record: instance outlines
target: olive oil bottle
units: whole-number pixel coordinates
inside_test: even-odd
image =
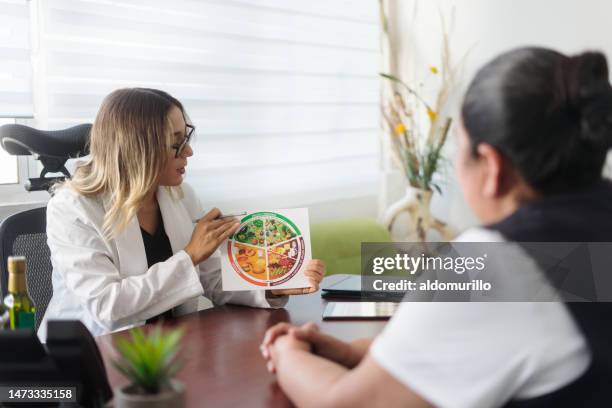
[[[9,310],[10,329],[20,329],[24,328],[35,329],[35,306],[28,294],[26,282],[26,261],[24,256],[12,256],[8,258],[8,270],[9,274],[8,281],[8,294],[4,300],[4,306]]]

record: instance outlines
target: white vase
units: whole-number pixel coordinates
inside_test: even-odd
[[[383,218],[383,225],[391,232],[394,224],[398,216],[405,211],[410,217],[408,232],[407,236],[401,238],[408,242],[424,242],[427,240],[428,232],[432,230],[439,233],[442,241],[450,241],[454,235],[453,231],[443,222],[432,216],[430,210],[431,200],[433,193],[431,190],[425,190],[409,186],[404,197],[390,206],[386,211]]]
[[[114,393],[114,406],[117,408],[185,408],[185,388],[182,382],[175,380],[171,380],[172,387],[171,387],[157,394],[142,394],[130,392],[131,386],[116,387]]]

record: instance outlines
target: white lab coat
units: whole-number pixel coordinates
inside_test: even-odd
[[[106,197],[85,197],[68,188],[61,188],[47,205],[47,234],[53,268],[53,296],[49,304],[38,332],[40,339],[46,340],[46,322],[50,319],[80,319],[94,335],[100,335],[144,324],[146,320],[174,307],[175,316],[197,311],[199,298],[203,295],[215,304],[232,303],[260,307],[282,307],[287,301],[286,297],[267,301],[264,291],[223,292],[222,288],[219,251],[196,267],[183,249],[189,243],[194,227],[192,220],[199,218],[205,213],[193,190],[184,183],[180,188],[159,187],[157,197],[165,229],[171,244],[173,256],[148,268],[144,245],[137,217],[133,218],[124,230],[115,239],[107,240],[102,235],[103,218],[108,208]]]

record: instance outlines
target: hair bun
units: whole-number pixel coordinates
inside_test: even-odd
[[[612,88],[609,82],[609,72],[606,58],[601,52],[586,52],[576,56],[569,57],[564,68],[567,96],[567,103],[579,112],[581,130],[580,135],[582,140],[602,146],[612,147]]]

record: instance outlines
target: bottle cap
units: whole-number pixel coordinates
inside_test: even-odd
[[[24,274],[26,269],[26,260],[24,256],[9,256],[8,259],[8,269],[9,273],[13,273]]]

